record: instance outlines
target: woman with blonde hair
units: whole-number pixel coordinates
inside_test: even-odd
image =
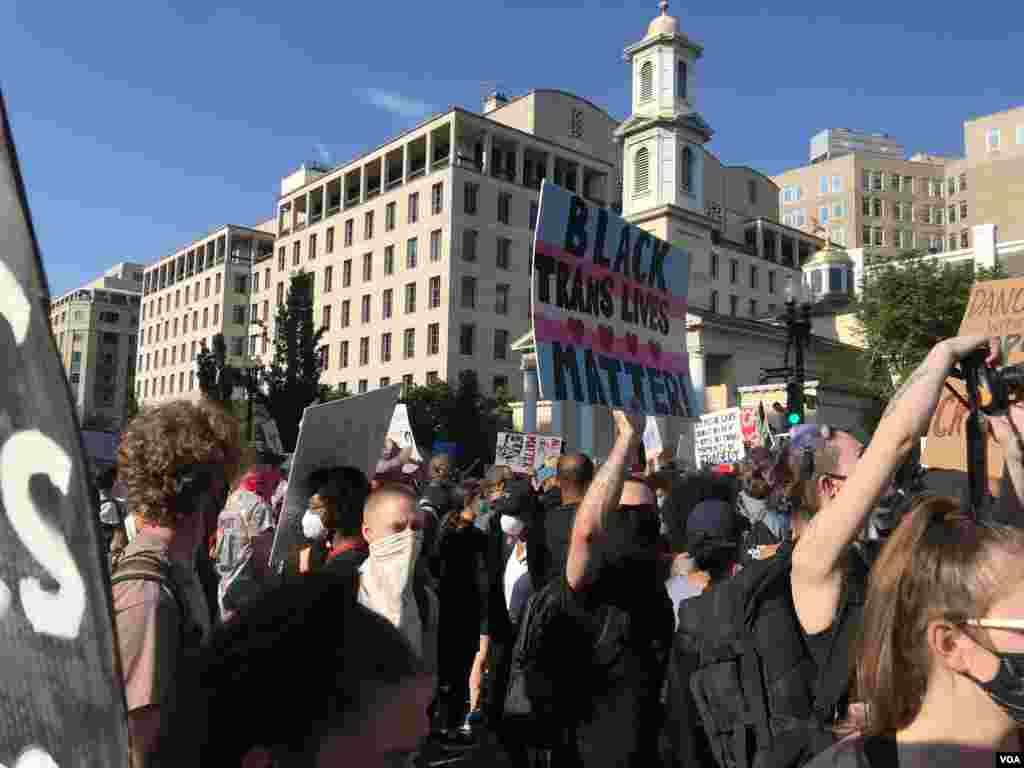
[[[857,670],[858,697],[864,702],[862,730],[811,761],[812,768],[878,766],[992,766],[999,752],[1019,752],[1023,747],[1020,726],[1024,721],[1024,530],[978,520],[979,510],[962,510],[958,501],[947,497],[925,497],[908,513],[887,542],[871,572]],[[985,342],[978,337],[949,340],[938,344],[893,399],[873,440],[834,503],[816,515],[813,526],[836,526],[836,535],[849,537],[864,522],[905,452],[927,427],[951,366]],[[988,421],[1006,456],[1006,466],[1018,503],[1024,489],[1024,449],[1020,436],[1024,423],[1024,406],[1014,405],[1009,416]]]

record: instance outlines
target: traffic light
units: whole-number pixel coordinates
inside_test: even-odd
[[[801,385],[794,381],[787,382],[787,403],[786,420],[789,427],[793,427],[803,423],[804,415],[803,389]]]

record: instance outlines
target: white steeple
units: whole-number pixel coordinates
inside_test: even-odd
[[[623,143],[624,188],[623,193],[623,212],[627,217],[649,209],[670,205],[704,214],[702,181],[704,152],[702,146],[712,137],[712,130],[696,111],[696,64],[704,49],[680,31],[679,20],[668,14],[668,0],[659,3],[661,13],[650,22],[646,36],[639,42],[625,49],[624,58],[632,66],[632,115],[616,130],[616,138]]]

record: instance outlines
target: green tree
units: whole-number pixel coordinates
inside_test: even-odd
[[[196,360],[198,384],[203,395],[209,399],[226,404],[231,401],[235,385],[240,382],[240,372],[227,364],[227,346],[223,334],[214,334],[212,339],[213,349],[211,350],[206,346],[205,339],[201,344],[201,348]]]
[[[854,306],[854,312],[863,330],[866,353],[867,383],[884,397],[891,395],[897,383],[916,368],[935,344],[942,339],[956,335],[965,312],[971,288],[975,282],[1006,277],[1003,268],[975,268],[972,262],[951,264],[919,252],[908,252],[896,256],[867,258],[859,297]]]
[[[287,450],[293,450],[298,436],[299,423],[305,408],[317,401],[322,391],[320,380],[322,369],[321,339],[326,329],[315,329],[313,317],[313,274],[300,272],[291,278],[286,301],[278,310],[275,320],[273,363],[258,370],[250,392],[256,401],[265,407],[277,424],[282,442]]]
[[[348,398],[351,394],[347,389],[343,389],[340,384],[336,387],[332,387],[323,383],[320,387],[320,393],[318,399],[320,403],[325,403]]]

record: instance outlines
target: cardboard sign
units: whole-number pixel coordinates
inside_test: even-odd
[[[698,469],[711,465],[730,464],[744,460],[745,448],[740,417],[740,409],[734,407],[701,416],[694,430],[695,455]]]
[[[289,475],[287,495],[281,523],[277,527],[269,564],[274,573],[279,573],[305,541],[300,527],[309,497],[316,490],[309,485],[310,475],[317,469],[348,466],[360,468],[369,478],[373,477],[385,435],[401,391],[401,384],[367,393],[308,407],[304,412]]]
[[[646,420],[645,430],[643,436],[643,441],[645,457],[650,461],[660,456],[664,450],[664,446],[659,427],[657,422],[652,416],[648,416]]]
[[[506,466],[518,473],[527,473],[540,469],[552,457],[557,458],[562,453],[563,439],[559,437],[530,433],[498,432],[496,444],[495,466]]]
[[[271,452],[280,456],[285,454],[284,447],[275,421],[271,419],[260,424],[260,428],[263,433],[266,446]]]
[[[0,93],[0,394],[0,647],[0,765],[21,768],[51,766],[62,768],[127,768],[129,761],[126,706],[113,625],[109,578],[101,550],[98,515],[92,499],[82,443],[64,373],[51,333],[47,315],[48,293],[3,101]]]
[[[1002,351],[1002,364],[1016,364],[1024,362],[1024,277],[979,283],[973,287],[958,335],[972,335],[977,334],[1000,338]],[[952,378],[947,381],[930,424],[921,463],[928,468],[967,471],[966,437],[966,418],[968,413],[966,389],[962,381]],[[1001,477],[1004,461],[1003,452],[989,435],[987,449],[987,475],[993,479]]]
[[[416,445],[408,413],[407,406],[403,403],[399,403],[395,408],[391,421],[388,428],[387,436],[393,440],[400,448],[412,448],[412,459],[417,462],[422,462],[422,457]]]
[[[685,417],[695,411],[685,340],[690,255],[613,214],[545,181],[542,188],[532,267],[532,317],[542,400],[567,401],[620,408],[636,397],[645,414]]]

